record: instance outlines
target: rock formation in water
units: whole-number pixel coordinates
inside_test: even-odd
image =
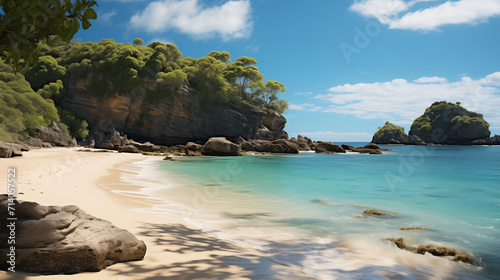
[[[380,127],[373,137],[371,142],[377,144],[394,144],[417,145],[425,145],[426,143],[421,139],[418,136],[414,135],[409,136],[404,132],[404,128],[393,124],[389,122],[385,122],[384,126]]]
[[[427,143],[434,144],[470,144],[475,140],[490,138],[489,124],[483,119],[483,115],[469,111],[463,107],[457,102],[456,104],[444,101],[434,103],[428,108],[427,108],[423,115],[417,118],[413,123],[410,130],[409,135],[416,135]]]
[[[383,144],[394,144],[417,145],[435,144],[454,145],[500,145],[500,136],[490,137],[489,125],[481,114],[469,111],[461,106],[459,102],[455,104],[444,101],[433,103],[421,116],[414,120],[408,135],[405,133],[403,128],[388,122],[375,133],[372,139],[372,143]]]
[[[417,247],[407,246],[403,238],[387,238],[387,240],[393,243],[400,249],[423,255],[427,253],[436,256],[441,257],[445,257],[452,261],[458,262],[462,262],[472,264],[474,264],[474,259],[471,255],[466,252],[457,252],[454,248],[442,246],[430,245],[420,245]]]

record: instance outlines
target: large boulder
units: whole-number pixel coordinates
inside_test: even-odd
[[[489,124],[483,119],[483,115],[469,111],[463,107],[458,103],[456,104],[443,101],[433,103],[424,113],[413,122],[409,134],[410,136],[415,135],[427,143],[434,144],[472,144],[473,141],[480,139],[485,139],[490,137]]]
[[[49,142],[44,142],[40,139],[37,139],[30,137],[22,142],[26,143],[25,144],[31,147],[40,148],[52,147],[52,144],[48,143]]]
[[[282,130],[274,130],[272,131],[267,128],[268,127],[258,128],[256,135],[255,134],[255,139],[268,140],[270,141],[278,139],[288,139],[288,135],[286,131]]]
[[[0,141],[0,158],[9,158],[17,156],[22,156],[22,149],[21,145],[17,144]]]
[[[340,146],[334,143],[328,142],[324,142],[318,141],[316,145],[316,153],[346,153],[346,151]]]
[[[246,142],[241,145],[242,149],[246,151],[255,151],[265,153],[290,153],[295,154],[299,152],[299,148],[298,145],[290,141],[282,139],[272,141],[262,140],[251,140]]]
[[[224,137],[213,137],[208,140],[203,147],[202,152],[204,155],[213,156],[236,156],[240,155],[241,150],[240,146],[237,145],[231,142]]]
[[[17,220],[15,224],[15,269],[18,270],[44,274],[75,273],[87,271],[99,271],[115,263],[143,259],[146,252],[146,246],[144,242],[139,240],[128,231],[115,227],[110,222],[92,216],[75,206],[42,206],[34,202],[16,202],[15,211]],[[12,233],[5,223],[9,224],[7,209],[8,199],[6,195],[0,195],[0,217],[2,224],[0,231],[0,269],[6,269],[10,267],[8,254],[12,245],[7,243]]]
[[[287,120],[281,115],[275,112],[271,112],[273,113],[267,113],[264,118],[263,121],[263,125],[272,131],[281,130],[283,130],[287,122]]]
[[[52,121],[48,127],[39,126],[36,130],[38,137],[41,141],[50,143],[56,146],[67,147],[76,145],[76,140],[68,138],[56,122]]]
[[[298,145],[300,150],[307,151],[312,149],[311,147],[313,146],[313,142],[310,138],[302,136],[303,135],[298,135],[297,138]]]
[[[108,149],[119,149],[117,148],[133,144],[144,147],[146,152],[150,151],[147,146],[152,146],[147,144],[146,145],[139,143],[131,141],[127,139],[127,135],[123,135],[114,128],[113,124],[109,123],[106,119],[102,119],[104,120],[99,121],[97,127],[90,131],[88,137],[84,140],[86,140],[85,146],[89,147],[93,145],[95,148]]]
[[[489,138],[474,140],[472,143],[472,145],[500,145],[500,135],[496,135],[494,136]]]

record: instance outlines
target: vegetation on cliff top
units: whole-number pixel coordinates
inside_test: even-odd
[[[105,39],[98,42],[72,42],[68,44],[62,42],[42,45],[39,61],[29,69],[23,72],[24,76],[14,73],[4,66],[3,75],[11,75],[22,84],[22,91],[9,80],[2,79],[4,88],[2,102],[6,104],[16,92],[22,95],[30,95],[45,106],[28,109],[20,105],[16,105],[17,114],[26,115],[24,118],[4,117],[0,119],[0,140],[23,138],[34,135],[33,129],[40,125],[46,126],[52,121],[58,121],[71,137],[84,138],[88,132],[87,123],[68,112],[56,107],[64,97],[69,81],[76,79],[87,80],[92,93],[99,97],[114,93],[123,95],[146,94],[146,100],[153,103],[166,98],[171,98],[184,87],[192,90],[198,94],[201,105],[207,110],[212,106],[223,106],[229,100],[247,103],[268,112],[284,113],[288,108],[288,102],[278,97],[287,90],[282,83],[270,80],[264,83],[264,76],[257,68],[255,59],[248,57],[241,57],[232,62],[230,53],[213,51],[206,56],[198,59],[189,57],[185,58],[175,45],[156,42],[144,46],[142,40],[137,38],[132,44],[115,43],[113,39]]]

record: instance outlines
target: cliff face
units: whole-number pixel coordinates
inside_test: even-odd
[[[410,136],[414,135],[419,137],[427,143],[438,144],[471,144],[474,140],[483,139],[490,137],[489,124],[484,120],[482,115],[474,112],[469,111],[458,104],[443,101],[441,102],[436,102],[426,109],[425,113],[414,121],[409,132]]]
[[[60,106],[73,112],[78,116],[88,121],[91,126],[104,130],[113,128],[126,134],[131,138],[141,141],[150,141],[158,144],[167,145],[199,140],[204,141],[215,136],[221,136],[233,139],[240,137],[247,139],[252,139],[256,137],[258,131],[267,128],[262,124],[266,114],[253,106],[239,101],[230,101],[222,106],[212,106],[204,110],[200,104],[199,94],[185,87],[173,94],[155,101],[148,100],[145,92],[138,91],[129,95],[118,94],[109,82],[105,94],[101,95],[94,94],[90,87],[90,78],[85,79],[70,79],[65,82],[66,94]],[[284,123],[277,128],[283,133]],[[151,83],[151,81],[144,80],[143,84]]]

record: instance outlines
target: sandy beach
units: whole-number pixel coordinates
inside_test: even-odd
[[[129,197],[113,193],[110,185],[122,189],[141,188],[120,181],[121,168],[135,162],[145,160],[146,156],[135,154],[99,152],[82,152],[77,148],[54,148],[49,149],[30,150],[21,157],[9,159],[0,159],[0,165],[4,171],[0,173],[0,181],[7,182],[7,169],[14,166],[17,170],[17,180],[18,200],[34,201],[44,205],[76,205],[88,213],[99,218],[108,220],[116,226],[127,230],[146,243],[147,251],[144,260],[115,264],[99,272],[90,272],[71,275],[52,275],[46,276],[21,272],[11,273],[0,271],[0,279],[286,279],[306,279],[311,278],[295,269],[276,264],[264,253],[219,239],[215,236],[203,232],[186,224],[180,216],[178,219],[136,210],[151,203],[145,198]]]

